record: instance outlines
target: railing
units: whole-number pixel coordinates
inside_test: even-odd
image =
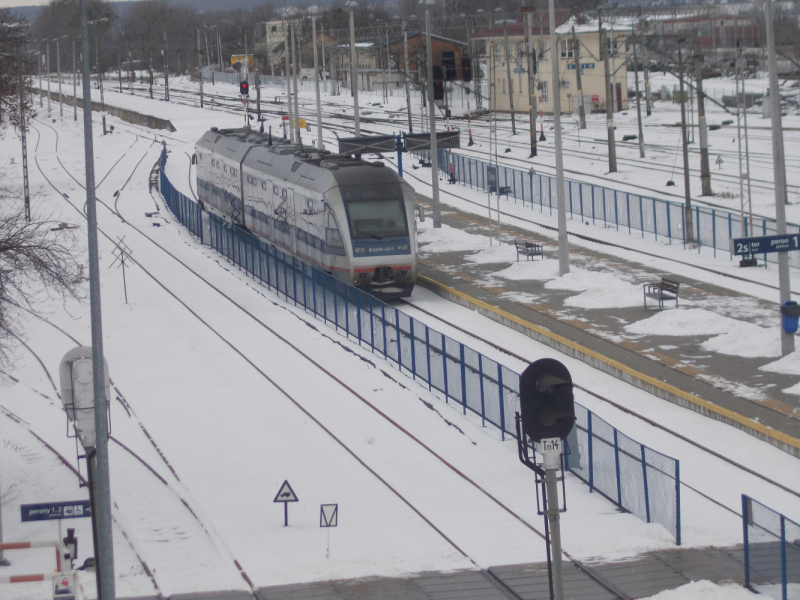
[[[661,238],[670,242],[687,243],[684,204],[645,196],[572,180],[565,180],[566,211],[570,219],[578,219],[582,222],[602,223],[606,227],[614,227],[629,233],[650,234],[657,240]],[[557,209],[557,185],[555,177],[502,166],[498,167],[498,186],[509,201],[520,202],[542,212],[548,211],[552,215]],[[716,250],[730,253],[730,239],[742,236],[742,220],[738,212],[695,205],[692,209],[694,237],[699,253],[702,247],[710,247],[716,257]],[[486,168],[490,163],[453,152],[450,156],[447,150],[439,150],[439,170],[449,177],[451,156],[454,175],[460,184],[486,191],[488,187]],[[764,236],[777,234],[775,220],[754,216],[752,222],[745,216],[745,236]],[[800,269],[800,253],[789,253],[790,266]],[[800,232],[800,226],[790,223],[787,228],[788,234]],[[776,254],[764,254],[764,261],[777,262]]]
[[[766,595],[776,600],[800,600],[800,525],[771,509],[747,496],[742,494],[742,503],[745,573],[745,586],[755,591]]]
[[[160,179],[162,193],[170,209],[204,244],[208,244],[260,282],[357,342],[425,384],[448,402],[456,403],[465,414],[469,411],[500,430],[502,439],[506,436],[516,437],[514,416],[519,410],[519,374],[374,297],[299,260],[222,219],[201,210],[199,206],[174,188],[165,174],[166,149],[162,152]],[[649,522],[661,523],[681,544],[679,462],[632,440],[584,407],[576,403],[577,424],[567,441],[569,451],[565,458],[569,470],[619,507]]]

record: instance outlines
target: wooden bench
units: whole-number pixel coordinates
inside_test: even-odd
[[[520,254],[526,256],[528,261],[535,256],[539,256],[543,258],[543,250],[542,245],[531,242],[516,240],[514,240],[517,254],[517,260],[519,263]]]
[[[647,298],[649,297],[658,301],[659,309],[663,308],[663,304],[665,300],[675,300],[677,308],[678,306],[679,286],[679,282],[662,277],[661,281],[656,283],[648,283],[643,285],[644,303],[645,310],[647,307]]]

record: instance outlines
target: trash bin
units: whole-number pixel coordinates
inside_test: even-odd
[[[800,318],[800,307],[796,301],[788,301],[781,304],[782,324],[784,332],[792,334],[798,331],[798,321]]]

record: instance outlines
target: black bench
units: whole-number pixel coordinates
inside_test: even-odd
[[[514,240],[517,254],[517,261],[519,262],[520,253],[528,258],[529,261],[532,257],[539,256],[543,258],[543,250],[542,245],[531,242],[516,240]]]
[[[665,300],[675,300],[678,308],[679,282],[662,277],[661,281],[656,283],[648,283],[643,285],[644,303],[645,310],[647,307],[647,298],[649,297],[658,301],[659,309],[663,308],[663,304]]]

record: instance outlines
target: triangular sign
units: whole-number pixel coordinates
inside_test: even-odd
[[[282,485],[275,498],[272,502],[297,502],[298,499],[291,487],[288,481],[289,480],[285,480]]]

